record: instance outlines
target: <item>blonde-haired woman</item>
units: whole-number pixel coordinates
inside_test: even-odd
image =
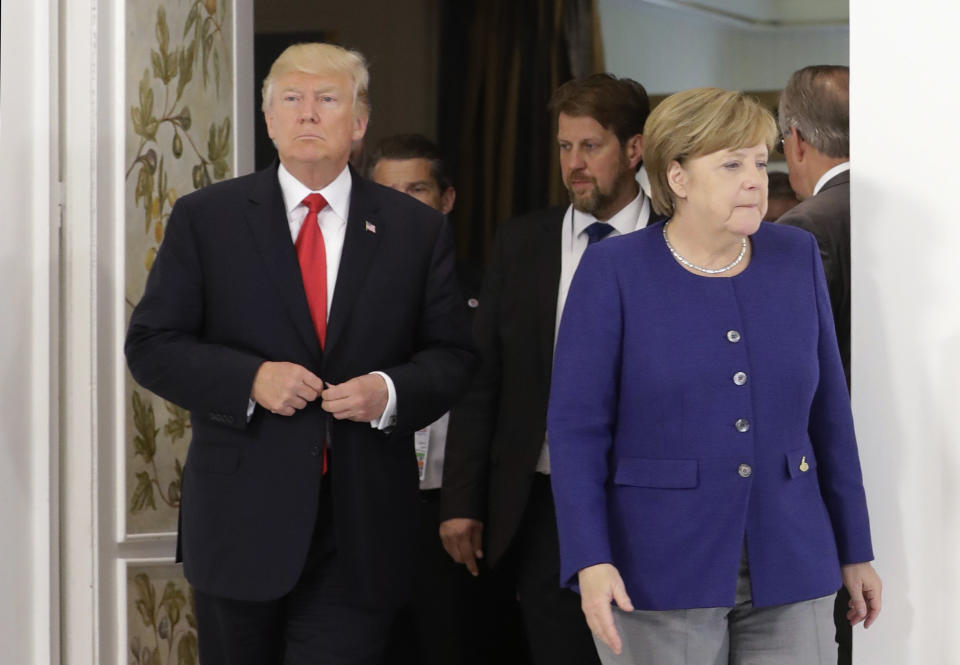
[[[644,157],[656,210],[670,219],[638,232],[597,244],[587,251],[573,280],[557,341],[548,428],[564,582],[580,589],[584,611],[604,663],[720,665],[728,664],[798,665],[836,663],[832,618],[833,595],[843,581],[853,596],[848,619],[870,625],[880,611],[880,581],[869,562],[873,555],[853,422],[819,254],[813,237],[797,229],[761,223],[767,204],[767,156],[777,134],[772,116],[753,99],[736,92],[703,87],[673,95],[657,106],[644,127]]]

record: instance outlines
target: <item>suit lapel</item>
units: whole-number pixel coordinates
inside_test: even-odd
[[[291,237],[281,190],[277,176],[277,163],[272,167],[260,172],[256,183],[249,196],[251,204],[246,216],[246,220],[264,260],[267,272],[274,283],[297,331],[310,353],[318,359],[322,357],[319,342],[314,328],[304,290],[299,263]]]
[[[325,357],[331,357],[331,353],[342,337],[351,312],[373,260],[382,235],[386,230],[378,215],[378,207],[375,194],[369,184],[351,168],[352,181],[350,206],[341,258],[328,322],[325,349]]]
[[[558,292],[561,269],[561,232],[566,208],[550,209],[538,222],[537,237],[534,242],[539,251],[536,257],[536,266],[537,282],[536,286],[539,351],[544,385],[549,390],[552,371],[554,344],[556,325]]]

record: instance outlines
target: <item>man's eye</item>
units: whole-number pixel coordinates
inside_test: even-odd
[[[289,94],[283,97],[284,101],[293,102],[297,101],[298,99],[299,98],[295,95]]]
[[[336,101],[334,97],[329,95],[325,95],[320,97],[320,100],[325,103],[331,103],[335,101]]]
[[[560,143],[558,148],[562,151],[566,151],[570,150],[570,144],[564,143]]]

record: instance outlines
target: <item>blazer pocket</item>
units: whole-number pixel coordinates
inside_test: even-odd
[[[614,480],[614,484],[621,485],[654,488],[694,488],[698,486],[698,459],[666,459],[644,458],[629,458],[618,461]]]
[[[805,448],[789,451],[785,454],[787,467],[787,472],[790,478],[793,479],[807,475],[817,467],[816,460],[812,453],[809,449]]]
[[[235,472],[239,466],[240,456],[239,446],[218,444],[194,444],[189,449],[187,462],[197,470],[209,473],[230,474]]]

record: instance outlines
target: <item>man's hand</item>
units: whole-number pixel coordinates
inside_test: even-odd
[[[619,655],[622,650],[622,643],[614,623],[611,607],[611,601],[615,601],[618,607],[624,611],[633,611],[633,605],[626,592],[624,583],[617,569],[612,564],[604,563],[582,568],[578,574],[581,598],[581,606],[591,631],[615,653]]]
[[[455,562],[465,564],[470,573],[475,577],[479,574],[477,560],[483,558],[482,539],[483,523],[478,520],[467,518],[451,518],[440,523],[439,534],[445,549]]]
[[[358,422],[368,422],[380,418],[387,404],[389,395],[386,382],[383,377],[377,374],[369,374],[356,377],[338,385],[328,384],[326,389],[321,393],[322,403],[322,408],[333,415],[338,420],[346,419]]]
[[[864,620],[864,628],[869,628],[876,619],[881,610],[882,583],[878,575],[869,562],[842,565],[842,577],[843,583],[850,595],[849,608],[846,616],[852,626]]]
[[[251,397],[264,408],[276,414],[287,416],[293,415],[297,410],[302,409],[310,402],[316,399],[323,389],[323,381],[303,366],[287,362],[271,362],[267,361],[260,366],[254,380]]]

